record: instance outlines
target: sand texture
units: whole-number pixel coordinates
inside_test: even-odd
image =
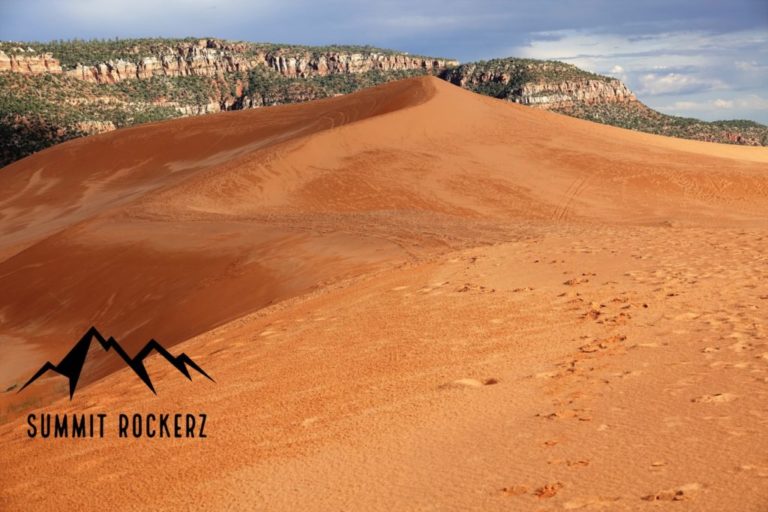
[[[125,129],[58,145],[0,170],[0,510],[140,510],[465,511],[648,510],[765,512],[768,503],[768,150],[679,140],[618,129],[482,97],[433,78],[415,78],[317,102],[184,119]],[[28,439],[25,418],[28,413],[206,412],[209,420],[207,439]],[[45,377],[20,393],[16,390],[47,360],[58,362],[92,324],[134,353],[153,336],[175,353],[188,353],[216,382],[195,375],[191,382],[154,356],[146,362],[158,393],[155,397],[120,361],[102,353],[90,358],[71,402],[62,376]]]

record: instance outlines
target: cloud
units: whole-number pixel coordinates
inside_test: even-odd
[[[666,109],[679,111],[684,110],[692,110],[701,109],[704,104],[699,102],[691,101],[677,101],[665,107]]]
[[[768,110],[768,98],[764,98],[754,94],[753,95],[749,95],[737,101],[737,105],[741,108],[745,108],[759,110]]]
[[[734,100],[729,100],[717,99],[712,102],[712,104],[715,108],[722,109],[729,109],[733,108],[734,104]]]
[[[675,73],[669,73],[661,75],[654,73],[651,73],[640,76],[637,93],[653,96],[657,95],[678,94],[720,89],[726,88],[725,84],[719,79],[705,79],[694,76]]]
[[[710,120],[727,119],[760,119],[760,113],[768,113],[768,98],[755,94],[749,94],[744,96],[734,97],[728,99],[718,98],[695,101],[687,100],[680,100],[656,106],[660,110],[671,114]]]
[[[694,68],[722,59],[730,63],[734,62],[732,56],[738,53],[766,57],[765,50],[768,45],[768,31],[756,29],[735,32],[717,33],[699,31],[661,32],[647,34],[643,36],[629,36],[597,30],[567,30],[555,32],[533,33],[525,44],[509,49],[514,54],[523,57],[562,60],[581,63],[596,68],[602,72],[608,72],[615,66],[625,69]],[[746,60],[742,58],[737,60],[742,68],[751,68],[758,65],[756,60]]]
[[[764,45],[768,42],[768,33],[760,29],[752,29],[735,32],[723,33],[700,31],[655,32],[642,35],[629,36],[616,32],[607,31],[609,27],[601,27],[596,30],[568,30],[531,33],[528,42],[515,50],[525,57],[552,59],[568,59],[582,57],[598,58],[612,56],[635,56],[682,55],[695,56],[703,54]]]
[[[768,63],[760,63],[756,60],[746,61],[738,61],[738,60],[733,63],[734,67],[738,70],[749,74],[766,73],[768,70]]]

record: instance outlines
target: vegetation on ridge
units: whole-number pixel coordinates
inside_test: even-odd
[[[0,72],[0,162],[2,166],[54,144],[85,135],[142,123],[204,113],[298,102],[350,93],[363,88],[436,71],[424,68],[393,70],[370,69],[359,73],[346,72],[323,75],[317,72],[298,78],[286,76],[265,64],[230,72],[216,72],[214,76],[153,76],[141,79],[126,79],[113,84],[88,82],[63,73],[30,75],[10,72]],[[105,61],[122,59],[134,63],[146,57],[183,52],[185,48],[210,46],[221,49],[224,54],[239,56],[250,62],[261,62],[256,55],[316,56],[328,52],[390,55],[403,53],[369,46],[311,46],[225,41],[214,39],[189,37],[174,39],[159,38],[53,41],[44,43],[0,42],[0,51],[21,57],[51,53],[67,71],[79,64],[93,66]],[[661,114],[636,101],[578,103],[550,106],[553,110],[575,117],[640,131],[693,139],[741,144],[768,145],[768,127],[749,121],[727,121],[709,122]],[[565,82],[576,84],[591,81],[622,85],[614,79],[588,72],[562,62],[512,58],[469,63],[438,71],[438,77],[485,95],[520,102],[524,85],[544,85],[543,89],[527,93],[531,99],[558,93],[549,90]]]
[[[638,102],[628,105],[605,103],[607,104],[576,105],[566,108],[557,108],[552,110],[579,118],[628,129],[674,137],[713,142],[724,142],[737,144],[768,145],[768,127],[757,122],[746,120],[724,120],[708,122],[697,119],[662,114]]]
[[[486,61],[480,61],[463,64],[452,69],[448,74],[464,76],[467,81],[476,82],[482,76],[500,77],[505,76],[518,83],[535,82],[558,82],[588,79],[608,82],[613,80],[612,78],[592,73],[581,69],[571,64],[553,60],[540,60],[520,58],[502,58]]]
[[[47,42],[26,42],[0,41],[0,51],[13,55],[38,54],[49,53],[59,60],[64,70],[73,69],[79,64],[86,66],[94,66],[104,62],[122,60],[135,63],[144,57],[177,53],[177,48],[181,45],[194,45],[210,41],[235,50],[231,53],[238,53],[245,57],[252,57],[259,53],[313,54],[334,53],[348,53],[392,55],[398,55],[406,53],[390,49],[386,49],[365,45],[334,45],[314,46],[287,44],[261,43],[221,40],[210,38],[184,37],[186,38],[144,38],[122,39],[88,39],[55,40]],[[432,59],[432,57],[408,54],[413,57]]]

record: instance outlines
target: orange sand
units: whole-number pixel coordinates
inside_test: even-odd
[[[160,396],[154,396],[127,370],[106,363],[87,373],[71,403],[56,376],[0,397],[0,509],[130,509],[379,510],[765,510],[768,506],[768,352],[766,312],[768,301],[768,150],[675,140],[608,127],[481,97],[433,78],[417,78],[313,103],[193,118],[133,128],[65,143],[3,168],[0,179],[0,389],[25,381],[47,359],[57,362],[92,323],[134,351],[151,337],[190,355],[217,380],[186,380],[159,360],[147,364]],[[207,412],[208,440],[29,440],[24,433],[26,412]]]

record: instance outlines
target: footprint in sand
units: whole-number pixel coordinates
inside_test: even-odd
[[[466,282],[463,286],[460,286],[454,290],[455,292],[462,293],[471,291],[475,291],[483,293],[495,293],[497,289],[493,288],[488,288],[482,285],[478,285],[473,283]]]
[[[565,486],[560,482],[554,482],[556,483],[547,484],[541,487],[536,489],[533,494],[540,499],[546,499],[551,498],[557,495],[558,491]]]
[[[557,411],[550,413],[539,413],[534,416],[551,420],[576,419],[580,421],[593,421],[589,410],[585,409],[570,409],[566,410]]]
[[[602,314],[600,310],[591,309],[585,313],[580,318],[587,319],[597,320],[600,316]]]
[[[528,493],[528,487],[524,485],[513,485],[513,486],[501,488],[501,492],[508,496],[520,496]]]
[[[643,372],[639,370],[623,370],[625,371],[611,373],[610,376],[617,378],[623,379],[640,376]]]
[[[628,313],[620,312],[619,314],[612,317],[606,319],[606,322],[615,325],[625,325],[631,320],[632,316]]]
[[[735,343],[728,346],[729,349],[733,351],[738,353],[750,350],[754,348],[753,344],[744,340],[740,340]]]
[[[646,501],[680,501],[692,499],[702,488],[702,485],[698,483],[691,483],[672,489],[666,489],[650,495],[643,496],[642,499]]]
[[[553,459],[546,462],[550,465],[565,465],[571,468],[586,467],[590,465],[590,461],[586,459],[573,460],[569,459]]]
[[[737,397],[736,395],[729,393],[718,393],[716,394],[704,395],[691,399],[692,402],[697,403],[723,403],[730,402],[736,399]]]
[[[616,335],[607,338],[595,340],[587,344],[580,347],[579,350],[584,353],[591,353],[609,349],[626,340],[626,336],[622,335]]]
[[[479,388],[485,386],[498,384],[500,380],[490,377],[492,378],[487,378],[481,381],[476,379],[469,378],[459,379],[447,384],[441,384],[440,388],[460,387]]]

